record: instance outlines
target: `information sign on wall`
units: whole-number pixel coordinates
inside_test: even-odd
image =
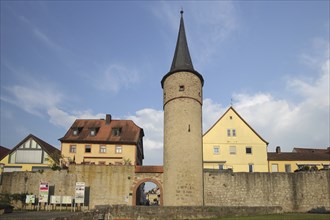
[[[76,182],[75,195],[75,203],[84,203],[85,191],[85,182]]]
[[[72,204],[72,197],[70,196],[62,196],[62,204]]]
[[[35,195],[26,195],[26,199],[25,203],[28,204],[35,204]]]
[[[50,199],[50,203],[53,204],[61,204],[61,196],[58,196],[52,195]]]
[[[44,182],[41,182],[39,188],[39,203],[48,203],[49,187],[48,183]]]

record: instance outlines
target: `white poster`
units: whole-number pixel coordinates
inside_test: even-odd
[[[53,204],[61,204],[61,196],[58,196],[52,195],[50,199],[50,203]]]
[[[76,182],[75,195],[75,203],[84,203],[85,189],[85,182]]]
[[[35,195],[26,195],[26,199],[25,203],[28,204],[35,204]]]
[[[72,204],[72,197],[70,196],[62,196],[62,204]]]

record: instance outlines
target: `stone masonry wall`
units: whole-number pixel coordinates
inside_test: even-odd
[[[330,211],[330,171],[290,173],[226,173],[214,171],[206,171],[204,174],[204,200],[205,206],[213,207],[217,206],[226,207],[263,207],[267,208],[276,207],[282,207],[284,212],[289,212],[296,211],[301,212],[312,211]],[[4,173],[0,187],[0,193],[31,193],[38,195],[39,182],[42,181],[48,182],[50,186],[54,186],[54,194],[64,196],[74,196],[76,182],[84,182],[89,189],[90,209],[98,205],[124,205],[131,206],[133,201],[133,191],[143,179],[154,180],[161,186],[163,184],[161,173],[135,173],[135,166],[106,166],[84,165],[77,165],[71,166],[69,170],[58,171],[30,172],[20,172]]]
[[[205,206],[281,206],[285,212],[299,211],[303,212],[317,209],[330,211],[330,172],[311,172],[289,173],[224,173],[212,171],[204,172],[204,182]]]
[[[75,196],[75,186],[76,182],[85,182],[89,192],[89,207],[92,208],[96,205],[113,204],[132,205],[132,182],[135,174],[134,171],[135,166],[106,166],[84,165],[72,165],[69,170],[56,171],[48,170],[41,173],[37,172],[19,172],[5,173],[3,174],[2,183],[0,187],[0,193],[8,193],[12,194],[17,193],[31,193],[38,196],[39,185],[40,181],[48,182],[50,187],[54,187],[54,195],[61,196]]]

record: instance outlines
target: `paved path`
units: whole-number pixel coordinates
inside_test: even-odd
[[[60,211],[15,211],[12,213],[8,213],[1,215],[0,216],[0,220],[22,220],[20,219],[27,220],[53,220],[57,218],[66,217],[76,216],[82,213],[80,212]]]

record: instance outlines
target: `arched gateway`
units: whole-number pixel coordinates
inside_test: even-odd
[[[135,206],[137,205],[137,201],[138,201],[141,195],[140,188],[141,190],[141,185],[146,182],[151,182],[155,184],[159,189],[160,193],[159,198],[159,205],[162,206],[163,204],[163,166],[136,166],[135,169],[135,174],[132,186],[132,205]]]

